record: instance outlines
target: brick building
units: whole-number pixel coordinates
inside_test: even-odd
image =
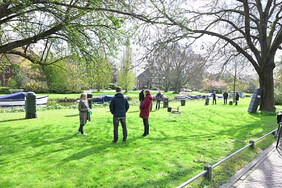
[[[15,65],[22,61],[23,61],[24,58],[20,56],[16,55],[13,55],[9,54],[1,57],[0,55],[0,74],[1,86],[6,86],[9,79],[16,74],[15,67]]]
[[[25,60],[24,58],[18,55],[8,54],[9,55],[0,56],[0,78],[1,84],[0,86],[6,86],[9,79],[16,74],[15,67],[15,65],[18,65]],[[36,54],[29,50],[26,51],[27,55],[32,55],[34,58],[34,55]],[[16,48],[17,52],[18,51],[24,52],[24,49],[20,48]]]
[[[0,71],[0,76],[1,84],[2,86],[6,86],[8,81],[15,73],[14,74],[14,69],[12,65],[13,64],[7,64],[6,67],[3,68],[3,71]]]
[[[139,89],[143,89],[145,88],[152,89],[156,89],[160,88],[160,81],[148,67],[146,70],[139,75],[137,77],[137,87],[135,88]]]

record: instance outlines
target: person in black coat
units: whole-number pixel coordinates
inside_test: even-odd
[[[118,140],[118,130],[119,122],[121,122],[123,131],[123,141],[126,142],[127,136],[126,117],[126,112],[127,112],[129,108],[129,104],[127,99],[125,98],[121,92],[122,91],[120,87],[117,87],[116,89],[116,93],[115,95],[111,101],[109,106],[110,110],[113,115],[114,134],[114,140],[111,142],[116,143]]]
[[[145,98],[144,93],[144,91],[143,88],[139,94],[139,96],[140,106],[141,106]]]
[[[227,104],[228,94],[225,90],[223,96],[224,100],[224,104]]]
[[[213,104],[216,104],[216,94],[215,90],[212,94],[213,100]]]
[[[239,96],[238,92],[236,92],[235,97],[235,105],[237,105],[237,103],[239,100]]]

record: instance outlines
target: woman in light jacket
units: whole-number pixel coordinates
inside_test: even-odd
[[[145,94],[146,96],[141,106],[140,107],[141,111],[140,112],[140,116],[143,120],[144,128],[144,134],[142,136],[146,137],[149,133],[149,124],[148,117],[149,119],[150,110],[153,98],[152,97],[149,90],[145,90]]]
[[[91,121],[90,113],[89,113],[91,109],[89,107],[87,99],[87,95],[85,94],[81,94],[78,108],[79,109],[80,125],[78,132],[77,132],[78,134],[81,133],[81,135],[86,135],[88,134],[84,133],[83,128],[84,126],[87,122],[88,121],[86,120]]]

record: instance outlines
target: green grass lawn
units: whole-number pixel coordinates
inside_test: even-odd
[[[116,144],[111,143],[113,136],[112,116],[107,108],[94,109],[92,117],[93,121],[87,123],[84,129],[88,136],[76,135],[79,124],[78,110],[64,110],[42,111],[37,112],[38,118],[26,120],[24,113],[0,113],[0,187],[175,187],[203,171],[204,165],[208,164],[212,165],[249,143],[249,140],[254,140],[276,128],[276,116],[263,116],[259,114],[249,114],[247,111],[250,99],[241,99],[238,106],[223,105],[223,100],[218,100],[218,105],[204,106],[204,101],[188,101],[184,107],[180,106],[180,102],[171,103],[170,106],[175,107],[179,106],[183,117],[178,121],[168,119],[168,112],[163,108],[159,111],[152,110],[150,117],[150,136],[142,138],[143,130],[142,119],[138,118],[139,112],[138,106],[132,106],[127,114],[128,139],[126,143],[121,142],[122,134],[121,126],[119,131],[120,139]],[[213,188],[223,183],[239,169],[245,165],[260,152],[274,142],[273,136],[269,136],[257,145],[254,151],[249,149],[219,166],[214,169],[214,177],[211,183],[202,178],[189,186],[200,187],[206,185]]]

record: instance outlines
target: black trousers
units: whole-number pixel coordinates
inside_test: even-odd
[[[126,140],[127,138],[127,132],[126,121],[126,117],[113,117],[114,133],[114,141],[117,141],[118,139],[118,129],[119,123],[120,121],[122,126],[123,132],[123,140]]]
[[[83,134],[84,132],[83,133],[83,128],[85,124],[81,124],[79,128],[80,133]]]
[[[213,104],[216,104],[216,99],[213,99]]]
[[[143,119],[144,129],[144,134],[142,135],[148,135],[149,133],[149,124],[148,119]]]
[[[224,98],[224,104],[227,104],[227,98]]]

